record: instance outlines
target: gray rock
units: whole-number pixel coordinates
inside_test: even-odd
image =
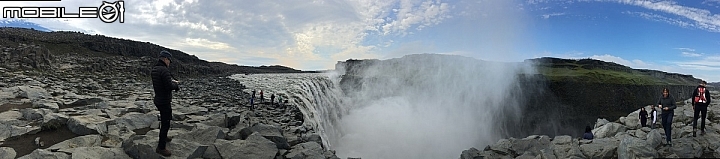
[[[663,134],[662,136],[660,132],[663,130],[657,129],[653,129],[648,133],[646,139],[648,147],[649,146],[652,148],[656,148],[661,145],[663,144]]]
[[[481,156],[481,152],[475,148],[473,147],[467,150],[462,151],[461,155],[459,159],[481,159],[485,157]]]
[[[655,158],[659,157],[657,151],[649,146],[648,145],[645,141],[638,138],[631,137],[627,137],[622,139],[618,147],[618,158],[624,159],[627,158]]]
[[[130,139],[123,141],[122,147],[125,153],[129,156],[133,158],[160,158],[162,157],[158,154],[154,152],[158,142],[157,137],[152,137],[144,135],[138,135],[130,138]],[[207,145],[203,145],[193,142],[188,141],[183,139],[174,139],[167,144],[168,149],[172,154],[171,158],[201,158],[203,154],[204,154],[208,147]]]
[[[8,138],[18,136],[25,134],[34,134],[40,131],[41,129],[40,127],[32,126],[23,126],[23,127],[2,123],[0,123],[0,141],[2,141]]]
[[[19,92],[19,96],[23,98],[27,98],[33,100],[41,99],[49,97],[52,97],[46,90],[40,87],[32,86],[18,86]]]
[[[19,119],[22,119],[22,113],[18,111],[8,111],[0,113],[0,123],[13,125],[18,126],[23,126],[27,124],[27,122]]]
[[[539,154],[540,154],[540,150],[547,148],[551,142],[549,137],[547,136],[530,136],[530,137],[522,139],[512,140],[512,147],[513,151],[518,152],[527,152],[533,157]]]
[[[293,146],[292,148],[287,155],[284,156],[287,158],[295,158],[316,159],[325,159],[321,145],[315,142],[305,142],[307,143],[303,143]]]
[[[634,136],[644,140],[647,139],[647,133],[643,131],[639,130],[635,131],[634,135],[633,133]]]
[[[621,119],[620,121],[629,129],[637,129],[641,127],[641,125],[639,119],[639,112],[640,110],[638,109],[627,115],[629,116],[626,117]]]
[[[273,126],[261,124],[257,124],[257,125],[247,128],[245,128],[240,131],[240,135],[241,139],[244,139],[251,134],[255,133],[257,131],[258,135],[262,136],[274,142],[277,146],[277,148],[282,149],[288,149],[290,148],[289,143],[288,143],[286,138],[283,136],[283,132],[280,128]]]
[[[492,145],[490,145],[484,149],[484,152],[490,151],[494,153],[496,153],[499,155],[494,155],[494,154],[491,156],[515,156],[516,154],[517,153],[512,150],[512,141],[507,139],[500,139],[498,142]]]
[[[214,144],[213,145],[209,145],[206,151],[205,152],[202,157],[204,159],[222,159],[222,157],[217,149]]]
[[[226,137],[227,140],[231,140],[242,139],[240,131],[244,129],[247,127],[240,125],[242,124],[237,124],[236,127],[231,130]]]
[[[130,130],[135,130],[145,128],[149,128],[153,123],[157,121],[157,117],[155,115],[151,114],[144,114],[135,112],[131,112],[126,114],[121,117],[114,119],[113,120],[115,124],[128,128]]]
[[[84,135],[86,136],[81,136],[77,137],[67,140],[61,142],[54,145],[50,146],[47,150],[55,151],[61,149],[67,149],[81,147],[95,147],[100,146],[102,141],[102,137],[98,135]]]
[[[207,108],[191,105],[192,106],[175,107],[173,108],[173,112],[174,114],[189,115],[201,115],[199,116],[206,115],[208,111],[208,109]]]
[[[58,104],[57,103],[45,102],[43,103],[37,104],[36,108],[44,108],[49,109],[54,111],[52,112],[57,112],[60,108]]]
[[[131,157],[126,154],[123,150],[122,148],[114,148],[94,147],[76,147],[78,148],[63,149],[59,150],[59,152],[63,152],[71,154],[72,159],[131,159]]]
[[[592,130],[592,134],[593,133],[595,138],[598,138],[611,137],[615,135],[619,132],[623,132],[626,131],[626,127],[625,126],[618,123],[607,123],[600,127]]]
[[[611,138],[603,138],[599,139],[595,139],[591,141],[593,142],[589,144],[584,144],[579,146],[584,155],[589,158],[613,158],[616,154],[619,142],[617,139]]]
[[[540,150],[541,154],[539,155],[540,159],[557,159],[556,155],[554,153],[554,149],[552,149],[552,145],[551,147],[546,149]]]
[[[67,154],[60,152],[52,152],[47,150],[41,149],[36,149],[29,154],[18,158],[19,159],[71,159],[71,156]]]
[[[66,126],[67,122],[69,117],[67,115],[59,113],[51,113],[49,114],[44,116],[42,124],[42,128],[47,129],[56,129],[61,127]]]
[[[204,125],[223,127],[228,127],[228,125],[225,114],[211,114],[210,116],[209,114],[209,119],[203,121],[200,123],[206,124]]]
[[[690,138],[681,138],[672,141],[673,146],[669,149],[679,157],[682,158],[697,158],[702,156],[703,150],[704,148],[696,141]]]
[[[713,156],[717,158],[720,158],[720,148],[716,148],[718,149],[714,149]]]
[[[0,147],[0,158],[7,159],[11,159],[15,158],[17,154],[15,150],[13,148],[7,147]]]
[[[79,135],[100,134],[105,134],[107,131],[107,127],[105,122],[109,120],[108,118],[92,115],[85,115],[81,116],[72,116],[67,122],[67,127],[74,133]]]
[[[322,144],[322,137],[321,139],[320,135],[313,133],[309,134],[303,134],[302,137],[303,141],[307,141],[318,142],[320,144]]]
[[[554,151],[555,155],[559,158],[586,158],[583,153],[580,149],[578,140],[574,140],[569,136],[556,136],[554,140],[553,139],[552,144],[551,146]]]
[[[25,108],[26,109],[21,109],[20,112],[22,113],[23,119],[31,121],[42,119],[43,119],[44,112],[41,112],[43,111],[37,109]]]
[[[271,141],[261,136],[257,133],[254,133],[245,140],[226,140],[218,139],[214,144],[223,158],[244,159],[273,159],[277,155],[278,149],[276,145]]]
[[[197,126],[197,127],[188,133],[182,134],[180,134],[174,138],[180,139],[184,139],[190,141],[199,143],[205,145],[212,145],[216,140],[217,139],[224,139],[227,135],[223,132],[223,128],[216,126]]]

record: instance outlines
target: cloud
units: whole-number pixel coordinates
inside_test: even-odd
[[[649,16],[649,18],[658,18],[662,21],[670,22],[672,24],[679,24],[682,26],[690,26],[714,32],[720,32],[720,15],[711,13],[710,11],[686,6],[679,5],[675,2],[669,1],[656,1],[634,0],[613,0],[616,2],[623,4],[632,5],[642,7],[651,10],[666,13],[672,14],[692,21],[692,25],[683,23],[683,21],[671,18],[666,18],[662,16],[656,14],[652,14],[644,15],[642,16]]]
[[[681,55],[687,57],[698,57],[702,56],[702,54],[691,52],[683,52],[685,51],[681,52]]]
[[[540,16],[544,19],[549,19],[550,17],[557,16],[561,16],[566,14],[564,13],[552,13],[548,14],[545,14]]]
[[[150,42],[196,55],[202,59],[240,64],[256,64],[258,59],[270,62],[280,62],[279,64],[305,70],[326,69],[337,61],[349,58],[375,58],[383,56],[379,49],[394,45],[394,40],[386,40],[376,44],[362,43],[371,34],[389,37],[384,39],[390,39],[407,35],[441,23],[447,19],[452,18],[452,7],[449,3],[439,0],[349,0],[329,1],[325,0],[301,1],[224,0],[210,1],[186,0],[150,0],[148,1],[125,1],[125,23],[106,24],[97,19],[28,19],[34,22],[54,30],[71,30],[122,38]],[[99,6],[103,1],[90,2],[85,0],[64,0],[60,2],[2,2],[8,6],[63,6],[70,9],[82,6]],[[269,66],[277,63],[267,63]]]

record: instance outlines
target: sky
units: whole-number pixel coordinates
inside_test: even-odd
[[[3,22],[21,20],[34,23],[51,30],[69,30],[133,40],[149,42],[197,56],[202,59],[241,65],[282,65],[303,70],[320,70],[333,69],[336,62],[351,59],[382,59],[397,58],[407,54],[430,53],[460,55],[491,61],[517,62],[532,58],[553,57],[576,59],[590,58],[613,62],[635,68],[659,70],[669,72],[687,74],[712,82],[720,82],[720,0],[686,0],[680,1],[658,0],[469,0],[288,0],[284,1],[262,0],[130,0],[124,2],[124,22],[104,23],[98,18],[2,18]],[[22,1],[0,2],[0,6],[66,7],[66,13],[78,13],[78,7],[99,7],[103,2],[99,0],[62,0],[38,2]]]

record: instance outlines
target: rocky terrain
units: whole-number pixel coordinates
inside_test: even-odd
[[[125,80],[121,78],[89,76],[85,77],[76,77],[45,74],[41,76],[28,75],[29,72],[10,72],[0,67],[0,88],[0,119],[2,123],[0,130],[0,158],[84,158],[159,158],[154,150],[157,144],[159,122],[155,116],[159,113],[152,103],[152,85],[145,81]],[[302,115],[297,107],[290,105],[282,107],[268,103],[261,104],[256,110],[249,110],[248,102],[249,95],[243,93],[244,86],[237,81],[222,77],[188,79],[182,82],[182,90],[176,93],[173,102],[173,120],[169,136],[174,137],[168,148],[176,158],[332,158],[335,154],[322,148],[320,138],[312,128],[304,125]]]
[[[566,135],[551,137],[544,135],[533,135],[522,138],[513,138],[501,139],[496,143],[480,149],[472,148],[461,152],[460,159],[493,158],[540,158],[544,159],[561,158],[681,158],[720,158],[720,133],[720,100],[720,92],[712,91],[713,102],[708,109],[708,119],[706,119],[706,134],[692,137],[692,125],[693,111],[688,99],[678,103],[678,107],[674,112],[672,135],[672,146],[663,146],[665,135],[664,129],[660,126],[659,121],[655,129],[640,126],[638,118],[639,110],[631,113],[613,122],[603,119],[598,119],[592,131],[595,136],[594,140],[587,140],[576,138]],[[646,110],[650,110],[650,106],[646,106]]]
[[[70,32],[40,32],[27,29],[11,28],[0,28],[0,122],[0,158],[164,158],[153,152],[157,144],[159,122],[155,116],[159,113],[152,102],[153,92],[149,77],[150,68],[157,61],[156,52],[165,48],[153,44]],[[251,110],[248,103],[250,96],[244,89],[248,89],[242,83],[225,77],[234,73],[297,73],[301,71],[279,66],[259,67],[239,66],[201,60],[178,51],[170,50],[174,53],[171,71],[181,82],[181,91],[174,92],[172,125],[169,134],[174,139],[167,146],[173,154],[173,158],[336,158],[333,152],[323,147],[321,138],[313,127],[306,124],[303,115],[295,105],[278,106],[267,103],[257,104],[258,108]]]

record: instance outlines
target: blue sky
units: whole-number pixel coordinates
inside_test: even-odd
[[[125,23],[106,24],[97,19],[23,19],[53,30],[74,30],[89,33],[150,42],[198,56],[203,59],[245,65],[283,65],[304,70],[332,69],[338,60],[374,58],[383,59],[400,57],[407,54],[422,53],[454,54],[495,61],[521,61],[525,59],[549,56],[564,58],[591,58],[619,63],[635,68],[641,68],[688,74],[713,82],[720,81],[720,0],[652,1],[620,0],[524,0],[520,1],[506,0],[297,0],[290,1],[230,0],[205,1],[190,0],[125,1]],[[69,12],[77,12],[77,6],[100,6],[101,0],[94,5],[87,0],[63,0],[59,2],[0,2],[0,6],[66,6]]]

